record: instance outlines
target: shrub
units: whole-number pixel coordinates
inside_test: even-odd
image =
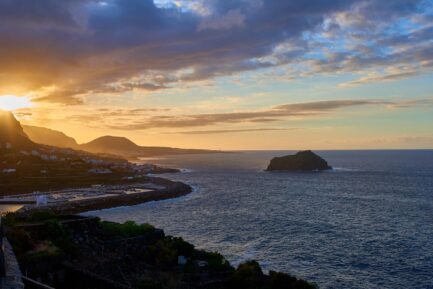
[[[175,265],[178,257],[177,250],[174,248],[172,243],[167,239],[162,239],[157,242],[153,245],[149,246],[148,250],[146,251],[147,259],[152,261],[156,266],[163,267],[171,266]]]
[[[34,248],[34,242],[28,233],[23,230],[19,229],[11,229],[13,230],[8,230],[7,235],[8,239],[13,246],[14,252],[19,256],[23,255],[24,254],[28,251]]]
[[[289,275],[284,273],[278,272],[270,271],[269,276],[270,274],[270,282],[269,289],[315,289],[318,287],[305,281]]]
[[[15,224],[16,224],[16,213],[11,212],[7,212],[2,218],[2,220],[3,224],[7,225],[12,226]]]
[[[39,232],[41,239],[45,239],[51,241],[55,245],[67,253],[74,254],[77,250],[76,246],[72,241],[72,233],[69,228],[63,225],[56,220],[52,220],[45,223],[43,228]]]
[[[37,245],[35,249],[30,251],[26,253],[26,260],[29,262],[36,262],[36,264],[39,260],[48,258],[61,256],[62,254],[61,250],[57,247],[50,241],[43,241]]]
[[[240,264],[232,276],[231,284],[232,282],[232,288],[247,288],[251,289],[262,288],[263,284],[263,279],[264,275],[260,266],[257,261],[251,260],[253,261],[248,261],[244,263]]]
[[[230,262],[225,259],[224,256],[219,253],[215,252],[212,252],[200,251],[198,255],[197,254],[198,259],[201,259],[207,262],[208,262],[208,267],[211,271],[224,272],[230,271],[234,271],[234,269],[230,264]]]
[[[138,236],[153,232],[156,230],[152,225],[148,224],[142,224],[138,225],[133,221],[128,221],[122,224],[118,223],[103,221],[101,223],[102,227],[108,234],[119,237],[123,237],[125,238]]]
[[[183,240],[183,238],[177,237],[168,237],[168,239],[171,243],[173,248],[176,250],[178,255],[186,256],[187,257],[191,257],[194,251],[194,245],[191,244]]]
[[[55,219],[59,216],[50,210],[42,210],[40,211],[36,211],[30,214],[30,215],[27,219],[26,217],[26,221],[31,222],[41,222]]]

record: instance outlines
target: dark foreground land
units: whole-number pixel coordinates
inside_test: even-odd
[[[221,254],[198,250],[182,239],[165,235],[163,231],[146,224],[139,225],[132,222],[121,224],[102,221],[98,218],[73,215],[60,215],[47,210],[25,214],[11,213],[4,217],[5,233],[12,245],[23,273],[28,277],[56,288],[70,289],[127,288],[174,288],[213,288],[242,289],[317,288],[312,284],[283,273],[271,272],[265,275],[256,261],[250,261],[233,268]]]

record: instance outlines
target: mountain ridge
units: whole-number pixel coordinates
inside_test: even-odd
[[[115,136],[107,135],[99,137],[87,143],[78,144],[75,139],[60,131],[36,126],[24,125],[24,131],[31,140],[36,143],[56,146],[64,148],[69,148],[86,151],[92,153],[114,155],[132,159],[136,159],[140,157],[149,157],[165,155],[189,154],[210,153],[215,153],[220,151],[200,149],[187,149],[156,146],[142,146],[123,136]]]
[[[98,153],[103,153],[116,155],[120,155],[127,158],[131,158],[148,157],[166,155],[190,154],[211,153],[215,153],[219,151],[206,150],[202,149],[185,149],[168,147],[152,146],[142,146],[138,145],[129,139],[125,137],[113,136],[103,136],[84,144],[80,145],[81,149],[89,152]]]
[[[34,126],[28,125],[22,125],[24,132],[33,142],[45,145],[49,145],[64,148],[79,149],[79,145],[74,138],[71,137],[60,131],[55,130],[43,127]]]

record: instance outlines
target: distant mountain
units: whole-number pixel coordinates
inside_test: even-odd
[[[24,132],[20,124],[16,119],[12,112],[0,110],[0,140],[1,148],[27,149],[36,146],[36,144],[30,140]]]
[[[24,133],[35,143],[65,148],[79,149],[79,145],[74,138],[68,136],[62,132],[42,127],[23,125]]]
[[[103,136],[85,144],[83,144],[79,147],[83,150],[94,153],[102,153],[122,156],[128,158],[146,157],[155,156],[167,155],[182,154],[191,154],[208,153],[217,152],[217,151],[194,149],[185,149],[166,147],[156,147],[140,146],[136,144],[130,140],[124,137],[107,136]]]
[[[91,152],[96,153],[102,153],[120,155],[124,154],[131,155],[135,155],[140,153],[141,147],[137,145],[128,139],[124,137],[104,136],[96,139],[88,143],[81,145],[81,149]]]
[[[126,158],[148,157],[155,156],[181,154],[193,154],[217,152],[217,151],[194,149],[185,149],[166,147],[139,146],[127,138],[114,136],[106,136],[100,137],[88,143],[79,145],[74,138],[68,136],[62,132],[42,127],[24,125],[22,129],[18,122],[13,118],[18,126],[16,130],[21,132],[24,136],[27,135],[29,139],[35,143],[39,144],[85,151],[97,154],[104,154],[118,156]]]

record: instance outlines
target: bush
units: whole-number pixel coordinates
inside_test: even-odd
[[[28,251],[33,249],[34,247],[34,242],[28,233],[23,230],[19,229],[12,229],[7,232],[7,237],[10,242],[13,246],[14,251],[17,256],[20,256],[24,254]]]
[[[191,257],[194,251],[194,245],[191,244],[183,240],[182,238],[178,237],[168,237],[167,239],[171,242],[172,246],[177,252],[178,255],[186,256],[187,257]]]
[[[122,224],[118,223],[103,221],[101,224],[103,229],[109,234],[114,236],[121,237],[125,238],[138,236],[153,232],[156,230],[152,225],[148,224],[142,224],[138,225],[133,221],[128,221]]]
[[[62,254],[61,250],[57,247],[50,241],[44,241],[37,245],[35,249],[30,251],[26,253],[26,257],[25,258],[27,262],[32,262],[37,264],[42,259],[52,258],[62,256]]]
[[[174,248],[172,243],[167,239],[162,239],[157,242],[153,245],[149,246],[148,250],[146,252],[146,259],[151,262],[157,266],[162,267],[172,266],[177,264],[177,256],[178,258],[177,250]]]
[[[36,211],[30,214],[30,215],[27,219],[26,217],[26,221],[31,222],[41,222],[55,219],[59,216],[50,210],[43,210],[41,211]]]
[[[242,288],[257,289],[263,287],[263,280],[264,275],[260,266],[257,261],[251,260],[253,261],[248,261],[239,265],[232,277],[231,284],[232,282],[232,288]]]
[[[51,241],[55,245],[67,253],[72,254],[76,253],[77,247],[72,241],[72,233],[69,228],[54,220],[46,222],[43,228],[39,232],[41,239],[45,239]]]
[[[220,254],[216,252],[208,252],[202,251],[201,253],[200,251],[201,259],[202,259],[208,262],[208,268],[213,271],[224,272],[230,271],[234,271],[234,269],[226,259]]]
[[[2,218],[2,220],[3,224],[7,225],[12,226],[15,224],[16,224],[16,213],[11,212],[7,212]]]
[[[270,284],[269,289],[314,289],[318,288],[316,286],[305,281],[289,275],[287,274],[278,272],[270,271],[269,276],[270,274]]]

